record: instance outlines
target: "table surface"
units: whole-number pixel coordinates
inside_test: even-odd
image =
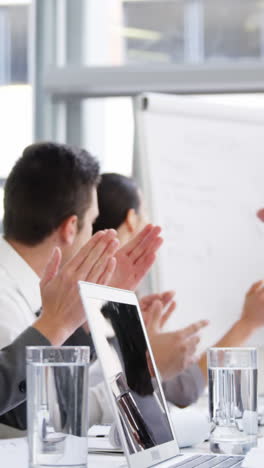
[[[1,461],[0,466],[4,468],[28,468],[27,447],[27,443],[26,438],[21,438],[19,439],[12,439],[0,440],[0,459]],[[126,461],[124,455],[110,455],[106,454],[102,455],[94,454],[88,454],[89,468],[117,468],[121,466],[126,466]],[[209,442],[205,442],[198,446],[183,450],[184,453],[209,453]],[[207,408],[207,395],[201,398],[196,406],[201,409]],[[264,447],[264,427],[261,427],[259,433],[259,444],[257,445]]]
[[[1,468],[28,468],[27,442],[25,438],[18,439],[8,439],[0,441],[0,452]],[[125,458],[123,455],[112,455],[106,454],[102,455],[96,454],[88,454],[88,464],[89,468],[116,468],[123,467],[127,466]],[[208,451],[208,445],[203,443],[201,447],[196,447],[193,450],[189,449],[183,452],[194,452],[199,453]]]
[[[4,468],[28,468],[27,443],[25,438],[18,439],[9,439],[0,441],[0,466]],[[89,468],[118,468],[127,466],[125,458],[123,455],[110,455],[106,454],[102,455],[96,454],[88,454],[88,464]],[[209,445],[207,441],[199,446],[183,450],[182,453],[209,453]],[[264,430],[259,438],[263,439],[261,445],[264,446]]]

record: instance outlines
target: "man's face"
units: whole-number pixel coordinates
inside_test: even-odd
[[[92,234],[92,226],[99,214],[98,204],[97,197],[97,190],[95,186],[92,190],[91,197],[91,202],[90,206],[86,212],[84,216],[82,228],[81,229],[76,236],[73,247],[74,247],[75,252],[78,250],[91,238]]]

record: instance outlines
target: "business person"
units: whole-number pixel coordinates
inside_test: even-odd
[[[25,401],[26,395],[26,371],[25,350],[26,346],[43,345],[61,345],[85,322],[85,318],[78,291],[77,281],[81,280],[94,282],[100,284],[108,284],[112,276],[116,266],[115,254],[119,244],[114,231],[100,232],[88,241],[76,255],[66,262],[60,271],[61,255],[60,249],[56,248],[45,270],[40,286],[42,301],[42,315],[14,341],[11,345],[0,351],[0,414],[6,413]]]
[[[33,323],[41,306],[41,299],[39,289],[39,280],[43,273],[46,263],[55,245],[61,249],[63,265],[91,236],[93,223],[98,215],[97,194],[97,185],[100,177],[98,162],[85,150],[52,143],[39,143],[27,147],[13,168],[6,181],[4,193],[4,210],[3,229],[4,237],[0,241],[0,348],[10,344],[22,331]],[[110,285],[126,289],[134,289],[149,269],[155,259],[155,253],[161,244],[160,228],[148,225],[132,242],[120,248],[116,256],[117,265]]]
[[[93,229],[94,233],[101,229],[113,228],[117,230],[118,235],[121,245],[129,241],[144,227],[148,220],[148,215],[142,193],[134,180],[119,174],[110,173],[101,175],[101,180],[98,186],[98,199],[99,215],[95,221]],[[224,337],[217,342],[214,346],[240,346],[260,327],[264,327],[264,299],[263,280],[252,286],[246,295],[241,315]],[[207,370],[206,353],[204,353],[197,363],[175,378],[163,383],[167,399],[180,406],[185,406],[196,400],[204,388],[207,377]],[[167,318],[162,312],[164,308],[164,296],[172,294],[172,291],[164,294],[154,294],[143,300],[141,305],[151,342],[155,349],[159,360],[166,359],[165,342],[170,348],[170,343],[166,334],[160,333],[163,325]],[[258,212],[258,217],[264,221],[264,209]]]
[[[29,146],[15,165],[7,179],[5,186],[4,203],[5,211],[3,223],[4,239],[0,241],[0,347],[7,345],[20,333],[35,320],[35,313],[40,309],[41,303],[38,284],[48,257],[54,245],[61,247],[63,264],[92,233],[92,225],[99,214],[97,202],[97,186],[100,179],[98,162],[85,150],[51,143],[40,143]],[[160,236],[160,228],[148,225],[131,240],[119,249],[116,256],[117,266],[110,285],[126,289],[135,289],[154,261],[156,251],[162,243]],[[171,349],[177,358],[167,351],[167,360],[161,359],[159,368],[164,376],[170,373],[175,373],[191,362],[198,340],[196,332],[206,324],[202,321],[185,331],[185,335],[171,334]],[[71,338],[70,344],[75,345],[87,344],[87,334],[82,326]],[[172,301],[169,295],[163,297],[164,303]]]
[[[32,145],[25,149],[22,156],[16,163],[7,179],[5,186],[4,203],[5,210],[3,223],[4,237],[0,242],[0,347],[7,346],[21,333],[34,322],[41,305],[39,290],[39,279],[43,273],[46,261],[55,246],[60,246],[63,265],[91,235],[93,223],[98,215],[97,196],[97,185],[100,178],[98,163],[87,151],[65,145],[49,143],[41,143]],[[135,289],[155,260],[155,253],[162,243],[159,227],[148,225],[129,242],[121,247],[116,254],[116,268],[109,285],[126,289]],[[20,428],[26,428],[25,405],[21,405],[21,409],[4,415],[0,419],[2,423]],[[80,327],[65,343],[73,345],[83,345],[91,343],[85,327]],[[196,329],[189,332],[192,336],[188,346],[182,349],[183,361],[187,361],[194,352],[197,340],[194,332],[202,326],[204,322],[196,324]],[[170,363],[175,361],[170,352],[170,361],[161,363],[163,373],[165,367],[169,367]]]

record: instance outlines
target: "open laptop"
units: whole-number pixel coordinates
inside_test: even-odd
[[[113,412],[129,468],[166,467],[193,468],[197,467],[202,468],[238,468],[242,466],[243,457],[238,456],[181,454],[174,433],[159,377],[136,295],[132,292],[83,282],[79,282],[80,293],[97,353],[102,369]]]

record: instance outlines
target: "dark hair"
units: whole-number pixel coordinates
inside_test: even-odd
[[[19,241],[27,245],[35,245],[39,243],[56,230],[63,221],[72,215],[76,215],[78,219],[78,229],[82,228],[84,215],[91,203],[91,191],[94,186],[96,187],[99,181],[99,163],[85,150],[66,145],[46,142],[31,145],[26,148],[14,166],[6,181],[4,199],[4,217],[3,222],[4,236],[8,239]]]
[[[94,233],[100,230],[112,228],[116,229],[125,221],[127,214],[130,209],[134,209],[138,212],[140,205],[140,198],[137,184],[133,179],[116,173],[106,173],[102,175],[97,191],[98,195],[99,216],[93,226],[93,231]]]

